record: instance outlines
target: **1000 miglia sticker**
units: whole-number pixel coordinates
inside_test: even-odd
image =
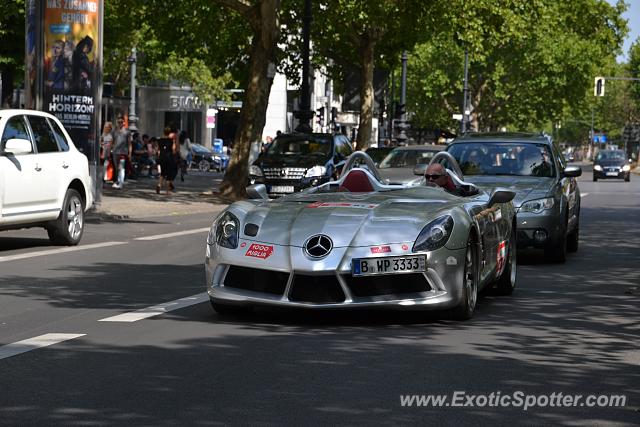
[[[245,254],[245,256],[254,258],[265,259],[272,255],[274,249],[272,245],[254,244],[256,243],[250,245]]]

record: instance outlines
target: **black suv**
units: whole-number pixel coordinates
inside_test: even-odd
[[[578,166],[568,166],[566,161],[549,136],[542,134],[514,133],[480,133],[465,135],[457,138],[448,146],[447,151],[455,157],[464,175],[464,179],[477,185],[490,187],[501,186],[517,191],[513,204],[517,211],[517,228],[518,246],[523,247],[531,246],[544,249],[547,256],[552,260],[559,262],[565,262],[567,251],[574,252],[578,250],[579,230],[580,194],[576,179],[582,172]]]
[[[627,160],[625,151],[621,150],[601,150],[598,153],[594,162],[593,173],[593,181],[600,179],[616,178],[623,179],[628,182],[630,181],[630,160]]]
[[[299,191],[306,188],[323,184],[338,175],[346,160],[353,151],[347,136],[317,133],[310,134],[281,134],[269,145],[266,151],[260,154],[250,167],[249,174],[249,184],[264,183],[270,196],[275,197]]]

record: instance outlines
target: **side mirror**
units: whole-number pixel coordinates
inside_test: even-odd
[[[249,199],[256,200],[258,199],[269,200],[267,190],[265,184],[254,184],[246,187],[246,191]]]
[[[4,149],[2,154],[11,154],[16,155],[27,154],[32,153],[32,146],[30,141],[25,139],[14,138],[6,141]]]
[[[417,163],[413,170],[413,174],[416,175],[423,176],[425,173],[428,166],[428,164],[422,163]]]
[[[630,157],[628,160],[628,163],[632,163],[632,159]]]
[[[566,177],[578,177],[582,175],[582,171],[580,167],[578,166],[568,166],[563,170],[563,175]]]
[[[514,191],[509,190],[502,188],[496,188],[492,193],[487,204],[488,207],[491,207],[496,204],[503,203],[507,203],[513,200],[516,194]]]

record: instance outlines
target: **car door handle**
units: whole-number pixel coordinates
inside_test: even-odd
[[[38,165],[40,164],[36,164],[35,166],[35,170],[39,172],[40,171],[43,169]]]
[[[63,162],[62,165],[63,168],[66,169],[69,167],[69,164],[65,162]]]

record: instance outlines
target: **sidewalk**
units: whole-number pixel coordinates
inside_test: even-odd
[[[151,217],[179,215],[203,213],[212,215],[224,209],[228,204],[218,198],[213,192],[218,189],[222,179],[222,173],[191,171],[182,183],[179,176],[174,184],[176,189],[168,196],[165,188],[160,194],[156,194],[155,189],[157,182],[157,178],[140,177],[134,180],[126,180],[123,190],[113,189],[110,182],[103,187],[101,201],[95,204],[88,214],[91,216],[108,217],[115,219],[121,219]]]

